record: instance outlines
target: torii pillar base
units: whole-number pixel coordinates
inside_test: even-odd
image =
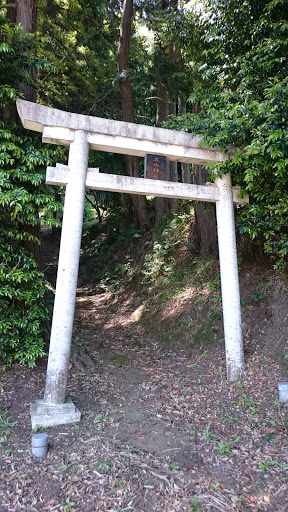
[[[79,422],[81,418],[81,413],[69,398],[67,398],[64,404],[57,404],[49,405],[45,404],[43,400],[36,400],[31,406],[30,412],[31,416],[32,429],[39,427],[47,427],[56,425],[60,425]]]

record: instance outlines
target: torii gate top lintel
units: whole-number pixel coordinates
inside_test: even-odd
[[[25,128],[43,133],[43,141],[45,142],[68,145],[74,140],[74,134],[76,130],[87,131],[89,147],[93,149],[143,157],[147,154],[165,155],[168,160],[198,164],[206,164],[210,162],[220,162],[229,159],[234,152],[232,147],[225,154],[216,148],[207,148],[201,147],[201,137],[197,135],[193,137],[188,133],[167,129],[101,118],[67,112],[23,100],[17,99],[17,108],[22,123]]]

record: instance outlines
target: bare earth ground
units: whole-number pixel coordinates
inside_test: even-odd
[[[159,336],[135,321],[134,301],[113,299],[110,293],[82,285],[79,291],[76,307],[75,329],[68,387],[68,394],[81,411],[82,417],[80,424],[47,428],[50,448],[46,459],[34,459],[30,451],[31,429],[29,409],[34,399],[43,397],[47,357],[30,370],[17,365],[6,371],[0,368],[0,408],[10,419],[0,433],[0,512],[41,511],[113,512],[128,510],[138,512],[262,511],[281,512],[288,511],[288,430],[287,408],[278,401],[277,382],[286,377],[267,349],[267,344],[279,343],[287,331],[287,302],[280,287],[266,291],[275,300],[249,306],[243,312],[246,352],[246,371],[244,379],[234,384],[226,382],[223,339],[206,347],[196,347],[191,354],[181,340],[166,347],[159,343]],[[247,271],[243,277],[244,294],[249,281],[258,279]],[[253,331],[263,338],[263,343],[256,343]]]

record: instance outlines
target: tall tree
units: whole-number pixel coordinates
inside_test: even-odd
[[[199,257],[204,257],[210,254],[216,256],[217,254],[217,237],[216,214],[215,205],[211,203],[197,202],[194,207],[195,223],[191,225],[191,231],[190,236],[193,242],[196,246],[199,252]],[[193,165],[193,183],[197,185],[205,185],[208,180],[209,182],[209,174],[207,169],[201,165]]]
[[[131,35],[133,12],[133,0],[124,0],[122,17],[120,27],[120,31],[118,51],[118,71],[120,75],[120,82],[121,96],[123,120],[129,122],[134,122],[134,110],[133,91],[131,79],[129,75],[129,62]],[[133,195],[131,196],[136,217],[137,223],[140,229],[146,230],[149,226],[149,219],[144,196]],[[134,177],[140,177],[139,162],[138,157],[132,156],[126,156],[126,167],[128,175]]]
[[[37,11],[36,0],[16,1],[16,23],[21,25],[23,34],[35,34],[36,30]],[[32,235],[33,235],[34,239],[23,242],[25,247],[32,253],[39,267],[41,264],[41,247],[37,240],[40,240],[40,227],[39,223],[33,224],[25,223],[23,225],[23,229]],[[21,90],[24,97],[27,101],[36,102],[36,71],[35,66],[31,66],[28,73],[29,73],[30,83],[23,83],[21,86]]]
[[[16,1],[16,23],[21,25],[23,34],[27,34],[29,33],[34,34],[36,31],[37,7],[36,0],[23,0],[21,1]],[[36,100],[36,88],[32,86],[27,84],[22,84],[22,90],[25,100],[35,102]],[[36,83],[36,72],[35,67],[31,67],[29,72],[32,82]]]
[[[191,60],[188,68],[185,58],[185,48],[186,40],[183,45],[182,37],[184,33],[183,26],[184,13],[176,0],[167,1],[158,2],[158,9],[162,8],[162,21],[158,26],[155,55],[159,71],[157,111],[158,116],[157,120],[159,124],[176,114],[185,116],[187,109],[187,98],[191,93],[191,89],[194,85],[195,78],[191,72]],[[195,215],[195,222],[192,226],[191,238],[202,256],[210,253],[217,254],[216,222],[215,206],[197,202],[194,209]],[[203,166],[193,166],[193,183],[202,184],[208,181],[208,172]],[[187,183],[191,182],[190,166],[182,163],[181,167],[182,181]],[[171,166],[170,173],[170,180],[178,180],[177,168]],[[188,110],[199,111],[199,103],[190,104]],[[161,204],[158,200],[158,216],[161,216]],[[169,201],[165,208],[170,208]]]
[[[191,231],[190,236],[199,251],[199,256],[204,257],[210,255],[217,256],[218,248],[216,213],[216,207],[214,203],[197,202],[194,207],[195,222],[191,224]],[[209,171],[204,165],[193,165],[193,183],[197,185],[205,185],[208,180],[209,182]],[[199,112],[199,103],[193,104],[193,109],[195,113]]]
[[[90,0],[69,0],[69,2],[59,2],[55,0],[38,0],[38,18],[37,22],[38,30],[49,39],[43,54],[44,58],[51,62],[54,67],[53,71],[43,72],[38,80],[38,91],[41,101],[54,107],[85,114],[119,119],[120,115],[118,85],[114,81],[117,71],[116,55],[119,35],[119,14],[117,8],[112,10],[111,1],[101,0],[96,1]]]
[[[175,63],[175,55],[177,51],[174,46],[169,47],[161,37],[161,25],[154,31],[155,45],[155,62],[157,71],[157,99],[156,126],[162,126],[168,119],[170,115],[176,114],[176,108],[175,99],[171,94],[169,71],[171,71],[171,63]],[[156,214],[156,220],[158,220],[165,214],[169,213],[172,209],[176,209],[177,202],[168,198],[161,198],[157,197],[155,202]],[[160,15],[167,15],[167,11],[174,12],[177,7],[178,0],[159,0],[156,5],[156,9]],[[167,180],[178,182],[177,162],[171,162],[167,161]]]

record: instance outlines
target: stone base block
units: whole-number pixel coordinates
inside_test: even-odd
[[[79,422],[81,418],[81,414],[80,412],[69,398],[67,398],[65,403],[61,404],[48,405],[44,403],[42,399],[38,400],[32,404],[30,412],[31,416],[32,429],[36,428],[37,426],[42,427],[47,427],[57,425],[67,424],[77,422]]]

